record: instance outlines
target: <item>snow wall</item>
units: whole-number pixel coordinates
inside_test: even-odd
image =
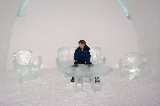
[[[0,71],[4,70],[5,68],[6,61],[8,52],[9,44],[10,37],[12,26],[16,17],[16,13],[18,9],[19,5],[21,1],[22,0],[0,0]]]

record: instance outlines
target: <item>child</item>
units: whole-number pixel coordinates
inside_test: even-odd
[[[91,56],[89,50],[91,49],[85,44],[87,43],[83,40],[81,40],[77,43],[79,43],[79,47],[75,50],[74,56],[74,60],[75,60],[74,64],[92,64],[90,61]],[[99,77],[95,77],[95,82],[100,82]],[[71,82],[74,82],[74,77],[72,77]]]

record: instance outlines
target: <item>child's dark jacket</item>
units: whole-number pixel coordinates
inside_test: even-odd
[[[82,61],[80,60],[87,62],[85,63],[90,63],[90,60],[91,56],[89,51],[90,49],[87,45],[83,48],[85,49],[82,49],[79,47],[75,50],[74,57],[75,62]]]

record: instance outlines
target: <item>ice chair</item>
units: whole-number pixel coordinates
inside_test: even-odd
[[[34,58],[31,56],[33,55],[32,51],[28,50],[20,50],[16,51],[13,55],[13,64],[14,68],[17,72],[19,76],[19,81],[21,82],[29,80],[35,79],[39,77],[39,73],[42,62],[42,57],[40,56],[38,56]]]
[[[122,59],[120,59],[119,64],[119,68],[122,74],[120,74],[124,77],[126,77],[130,79],[138,79],[142,73],[144,69],[145,65],[147,61],[146,57],[142,54],[134,52],[130,52]]]
[[[93,90],[94,91],[99,91],[101,88],[100,83],[96,83],[95,78],[96,77],[101,77],[106,76],[110,73],[112,72],[112,68],[110,66],[106,65],[105,66],[106,58],[102,56],[101,48],[97,47],[94,47],[90,48],[91,60],[93,66],[81,64],[78,64],[78,67],[75,67],[73,66],[74,62],[74,53],[76,48],[64,47],[62,47],[58,49],[58,57],[56,58],[57,68],[67,77],[75,77],[75,89],[73,90],[83,91],[83,78],[90,78],[91,80],[91,87]]]

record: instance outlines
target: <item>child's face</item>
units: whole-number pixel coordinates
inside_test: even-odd
[[[82,50],[83,49],[85,45],[80,43],[79,46]]]

